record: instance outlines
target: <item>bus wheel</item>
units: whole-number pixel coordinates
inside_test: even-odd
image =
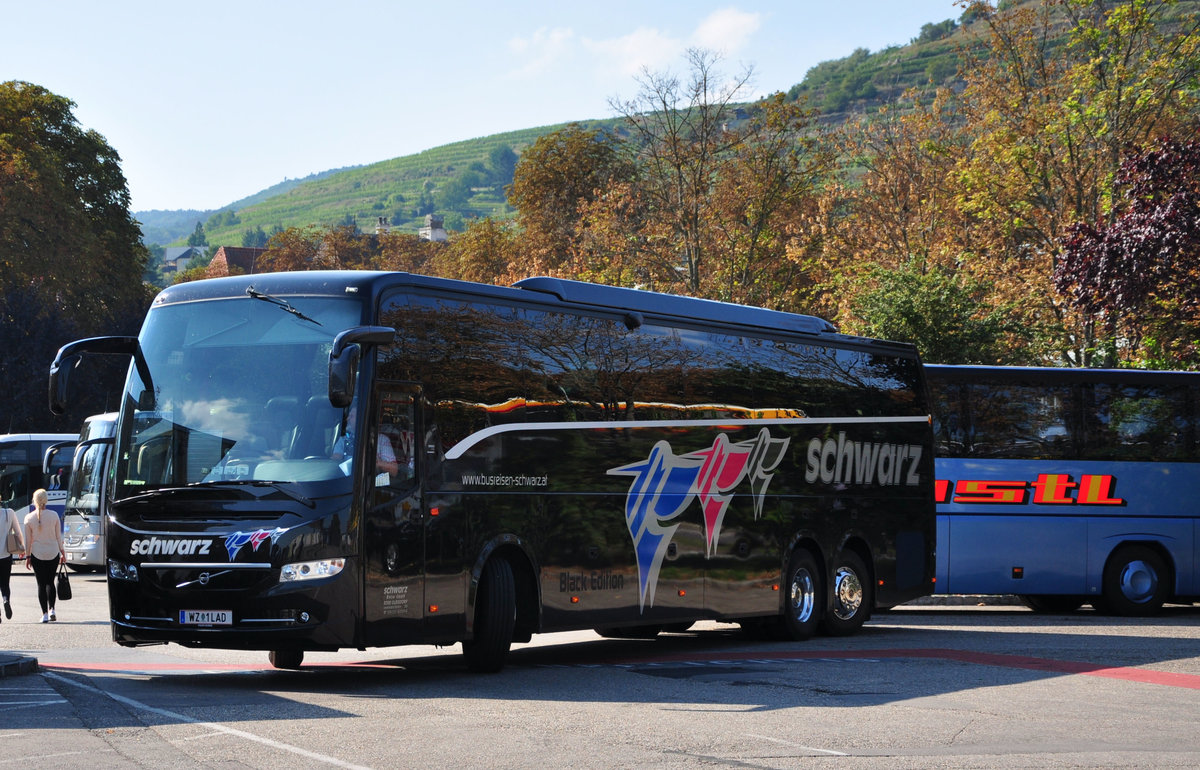
[[[852,551],[843,551],[838,557],[831,575],[832,589],[832,603],[829,611],[821,621],[821,630],[831,636],[845,636],[853,633],[861,627],[871,612],[873,603],[873,593],[869,575],[865,565],[860,557]]]
[[[1074,612],[1085,602],[1081,597],[1069,595],[1020,595],[1021,601],[1032,610],[1039,613],[1054,614],[1062,614]]]
[[[511,566],[502,558],[492,558],[485,564],[478,588],[473,639],[463,642],[463,650],[468,668],[474,672],[489,673],[499,671],[502,667],[512,641],[516,616],[516,588]]]
[[[284,669],[299,669],[302,664],[304,656],[304,652],[300,650],[274,650],[269,652],[269,661],[275,668]]]
[[[1148,616],[1159,611],[1166,599],[1168,571],[1165,561],[1155,550],[1142,545],[1129,545],[1118,549],[1109,559],[1104,569],[1103,578],[1102,605],[1105,612],[1120,616]]]
[[[802,548],[796,550],[790,558],[785,583],[788,592],[785,601],[783,623],[787,638],[796,641],[803,641],[812,637],[819,624],[824,603],[824,595],[821,576],[814,557],[808,550]]]

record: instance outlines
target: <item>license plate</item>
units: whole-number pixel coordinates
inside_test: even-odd
[[[180,610],[179,623],[186,625],[232,625],[232,614],[230,610]]]

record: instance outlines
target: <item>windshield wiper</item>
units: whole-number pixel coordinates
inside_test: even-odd
[[[232,487],[241,487],[270,488],[310,508],[316,508],[315,501],[289,488],[284,482],[246,479],[247,480],[237,480],[201,482],[194,482],[185,486],[163,487],[148,490],[125,498],[122,502],[133,502],[147,500],[162,495],[201,492],[209,494],[217,494]]]
[[[245,293],[250,297],[268,302],[276,305],[282,309],[302,319],[318,325],[323,325],[318,321],[308,316],[292,306],[286,301],[258,291],[252,286],[248,286]]]

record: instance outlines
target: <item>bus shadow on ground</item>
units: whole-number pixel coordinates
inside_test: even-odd
[[[1069,676],[1097,676],[1145,685],[1200,689],[1200,675],[1155,669],[1156,664],[1196,658],[1194,638],[1140,636],[1141,627],[1195,625],[1200,608],[1169,608],[1160,616],[1143,620],[1113,619],[1089,611],[1049,617],[1022,610],[944,613],[928,610],[881,613],[855,636],[840,639],[820,638],[801,643],[748,641],[734,626],[664,634],[653,640],[600,639],[515,647],[504,670],[495,674],[469,673],[458,655],[420,655],[306,665],[296,671],[252,668],[231,672],[162,672],[135,683],[94,675],[88,678],[101,689],[113,688],[134,698],[157,702],[166,687],[187,705],[188,718],[219,721],[229,708],[246,707],[276,719],[318,719],[348,716],[339,710],[307,704],[288,696],[321,692],[358,699],[541,701],[568,703],[640,703],[682,707],[699,703],[757,711],[810,707],[855,707],[890,704],[990,687],[1041,682]],[[127,708],[110,709],[110,727],[131,724]],[[1020,634],[1002,626],[1022,625]],[[951,621],[956,627],[948,629],[939,625]]]

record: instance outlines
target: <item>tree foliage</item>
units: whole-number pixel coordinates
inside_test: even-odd
[[[1098,348],[1112,357],[1159,366],[1200,365],[1200,140],[1164,138],[1123,160],[1115,180],[1117,198],[1106,222],[1072,224],[1062,241],[1062,257],[1054,273],[1055,284],[1078,310],[1096,319],[1105,336]]]
[[[57,348],[75,337],[134,330],[150,299],[142,279],[147,263],[147,250],[141,245],[139,227],[129,214],[129,196],[118,155],[97,131],[81,128],[73,114],[74,103],[39,86],[19,81],[0,82],[0,298],[0,325],[9,389],[8,427],[15,429],[76,429],[89,410],[100,411],[99,399],[79,398],[78,409],[64,418],[53,418],[45,404],[45,376]]]
[[[847,139],[848,154],[864,172],[838,186],[825,208],[838,214],[822,260],[827,306],[846,307],[854,298],[845,293],[845,277],[865,262],[892,268],[912,254],[943,270],[959,271],[989,288],[981,309],[1002,308],[1033,335],[1024,350],[1029,362],[1090,364],[1096,346],[1094,322],[1055,291],[1052,279],[1063,233],[1072,222],[1100,222],[1107,216],[1113,180],[1125,148],[1144,144],[1152,136],[1175,129],[1194,114],[1199,41],[1195,19],[1165,22],[1169,2],[1112,3],[1105,0],[1047,0],[994,12],[987,3],[973,3],[978,21],[968,29],[973,39],[963,49],[962,91],[942,90],[935,99],[913,103],[904,110],[890,107],[857,123]]]
[[[617,183],[629,176],[629,168],[618,155],[619,140],[610,132],[600,129],[587,129],[578,124],[569,124],[565,128],[541,137],[523,152],[515,167],[513,181],[508,194],[509,203],[517,210],[517,220],[522,230],[523,256],[532,271],[553,272],[561,269],[579,235],[580,211]]]
[[[859,321],[855,324],[858,332],[871,337],[910,342],[918,345],[924,361],[933,363],[990,365],[1012,363],[1022,341],[1022,329],[1012,323],[1001,308],[992,308],[980,316],[981,301],[987,294],[987,285],[962,273],[938,267],[924,270],[918,260],[910,260],[895,268],[875,267],[859,279],[867,285],[855,293],[849,311]]]

